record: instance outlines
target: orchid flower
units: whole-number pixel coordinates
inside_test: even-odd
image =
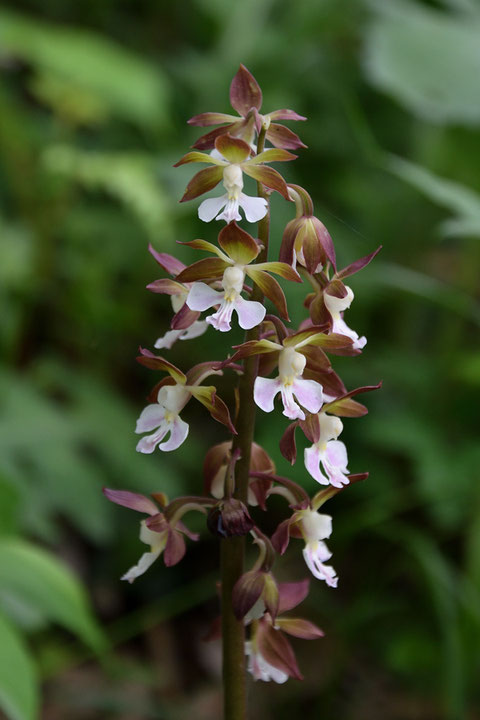
[[[226,406],[216,394],[216,388],[212,386],[204,386],[199,383],[209,375],[222,373],[213,367],[216,363],[204,363],[193,368],[186,375],[173,365],[162,358],[154,355],[146,350],[142,350],[142,354],[137,358],[140,363],[152,369],[168,371],[170,377],[163,381],[157,393],[156,402],[146,406],[137,421],[135,433],[144,433],[154,430],[153,434],[144,436],[138,443],[136,448],[138,452],[150,454],[158,447],[160,451],[172,451],[180,447],[188,436],[189,425],[180,418],[180,412],[193,396],[208,408],[213,418],[226,425],[235,432]],[[161,442],[168,435],[168,441]]]
[[[104,488],[103,492],[110,501],[120,505],[148,515],[148,519],[140,521],[140,541],[150,546],[150,550],[142,554],[137,564],[130,568],[121,578],[131,583],[148,569],[163,552],[166,567],[176,565],[184,556],[186,549],[183,534],[193,540],[198,540],[198,535],[190,532],[181,522],[181,518],[185,512],[194,509],[204,512],[204,505],[209,501],[204,498],[179,498],[168,506],[160,509],[151,499],[143,495],[127,491]],[[162,493],[157,493],[153,495],[163,506],[167,505],[167,497]],[[174,512],[169,512],[170,507]]]
[[[304,355],[296,351],[294,346],[280,349],[278,361],[279,373],[276,379],[257,377],[254,386],[254,401],[264,412],[271,412],[274,408],[274,398],[280,392],[284,409],[283,414],[292,419],[305,419],[305,415],[298,403],[310,412],[318,412],[323,402],[323,387],[315,381],[301,378],[306,364],[306,359]]]
[[[271,148],[251,157],[252,148],[243,140],[226,135],[222,135],[215,140],[216,153],[211,155],[196,151],[188,152],[174,167],[193,162],[203,162],[214,166],[203,170],[196,174],[189,183],[181,202],[193,199],[213,189],[222,180],[227,193],[217,198],[210,198],[201,203],[198,210],[199,218],[207,222],[215,218],[224,220],[228,223],[234,220],[240,220],[239,207],[243,208],[246,218],[250,222],[257,222],[268,213],[268,202],[263,198],[253,198],[243,194],[243,172],[273,190],[277,191],[289,200],[288,191],[285,181],[277,171],[262,163],[294,160],[296,156],[286,150]]]
[[[262,126],[266,127],[266,139],[276,147],[288,149],[295,149],[301,147],[306,147],[297,135],[283,125],[277,124],[275,120],[288,120],[301,121],[307,119],[288,109],[283,109],[264,114],[260,114],[262,102],[262,92],[257,82],[244,65],[240,65],[239,69],[232,81],[230,89],[230,103],[239,116],[213,112],[207,112],[193,117],[188,121],[190,125],[205,127],[222,124],[223,126],[207,133],[194,144],[195,148],[203,150],[212,148],[217,137],[228,132],[233,137],[240,137],[250,144],[254,140],[255,129],[258,133]]]
[[[306,449],[304,455],[306,468],[310,475],[318,482],[322,484],[332,484],[335,488],[349,483],[347,463],[348,465],[347,451],[344,443],[337,440],[343,429],[343,424],[340,418],[321,412],[318,416],[320,428],[320,439],[310,447]],[[326,474],[326,478],[320,470],[320,462]]]
[[[304,408],[310,413],[318,413],[324,401],[322,384],[313,379],[303,378],[304,371],[308,368],[309,358],[312,348],[324,348],[332,352],[340,352],[351,347],[352,339],[336,334],[325,335],[319,327],[312,327],[283,338],[282,344],[265,339],[247,342],[237,347],[237,351],[229,361],[234,362],[238,359],[258,354],[276,353],[279,373],[276,378],[257,377],[254,384],[254,402],[265,412],[273,412],[275,396],[280,393],[284,409],[283,414],[292,419],[305,420]],[[309,374],[314,374],[310,368]]]
[[[330,313],[333,321],[332,332],[341,334],[351,338],[353,342],[352,348],[356,349],[361,349],[366,345],[367,341],[366,336],[359,337],[358,333],[348,327],[343,318],[343,312],[349,308],[354,298],[354,294],[350,287],[344,286],[347,292],[346,296],[342,298],[332,295],[325,291],[323,295],[324,302],[327,309]]]
[[[198,320],[199,313],[191,310],[185,303],[191,285],[180,283],[174,279],[162,278],[151,283],[146,287],[153,293],[169,295],[174,313],[170,330],[156,340],[154,347],[158,349],[170,349],[178,339],[183,340],[192,339],[200,336],[207,330],[208,326],[205,322]],[[175,279],[186,266],[180,261],[167,253],[159,253],[149,244],[149,251],[160,266]]]
[[[187,306],[194,311],[201,311],[218,306],[217,311],[206,318],[206,322],[223,333],[230,330],[233,311],[237,312],[240,328],[249,329],[261,323],[266,313],[264,305],[256,301],[246,300],[241,296],[244,286],[245,275],[248,275],[260,288],[265,295],[275,303],[284,317],[288,317],[285,298],[282,289],[276,280],[268,275],[268,271],[298,282],[300,278],[292,268],[284,263],[272,262],[251,264],[259,254],[260,248],[254,238],[232,222],[222,229],[218,239],[220,248],[203,240],[196,240],[187,244],[195,248],[209,251],[219,256],[198,261],[181,272],[177,277],[177,281],[192,283],[186,301]],[[222,291],[218,291],[203,282],[196,280],[210,280],[221,277]]]
[[[250,639],[245,644],[245,653],[248,658],[248,671],[254,679],[266,682],[271,680],[280,684],[285,682],[289,677],[303,679],[293,650],[284,633],[303,639],[318,639],[324,636],[323,631],[315,624],[302,618],[292,617],[279,617],[299,604],[307,596],[309,589],[309,580],[304,581],[278,584],[278,616],[274,618],[267,611],[260,620],[252,621]]]

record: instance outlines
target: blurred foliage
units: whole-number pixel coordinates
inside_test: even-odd
[[[248,0],[235,4],[212,0],[187,0],[183,3],[102,1],[19,0],[5,3],[0,13],[0,299],[2,307],[0,393],[0,702],[9,719],[183,718],[193,712],[200,720],[219,716],[218,646],[200,642],[215,614],[216,541],[204,535],[178,568],[167,571],[160,563],[130,589],[117,580],[140,553],[135,516],[104,501],[101,485],[170,493],[199,492],[201,462],[208,446],[225,438],[219,425],[205,421],[204,410],[188,405],[191,433],[185,451],[148,457],[135,454],[134,421],[155,378],[133,361],[139,344],[150,347],[169,325],[169,300],[143,291],[159,274],[146,243],[190,261],[195,255],[174,243],[202,235],[211,241],[217,228],[198,225],[196,203],[177,205],[191,170],[171,167],[197,136],[185,119],[204,110],[228,111],[227,87],[240,61],[248,65],[263,87],[265,108],[292,107],[310,119],[297,130],[309,147],[286,173],[289,180],[306,186],[335,241],[341,266],[383,244],[381,256],[352,282],[357,297],[348,322],[370,341],[362,358],[335,361],[349,388],[383,379],[383,389],[367,399],[371,415],[344,425],[352,472],[370,469],[370,480],[332,500],[334,564],[342,581],[336,592],[316,584],[304,610],[327,631],[323,642],[295,645],[307,680],[278,687],[252,685],[252,720],[293,717],[356,720],[473,720],[479,717],[480,523],[478,396],[480,385],[478,269],[480,262],[479,5],[473,0],[299,0]],[[176,343],[169,356],[182,368],[212,357],[223,357],[228,342],[210,332],[197,342]],[[279,414],[259,421],[256,437],[274,456],[280,471],[315,489],[299,464],[290,470],[279,454],[277,441],[286,423]],[[277,249],[291,209],[274,197],[272,247]],[[299,546],[276,570],[280,579],[305,576]],[[292,321],[304,319],[303,288],[288,288]],[[228,377],[219,388],[233,406]],[[279,521],[287,509],[275,498]]]

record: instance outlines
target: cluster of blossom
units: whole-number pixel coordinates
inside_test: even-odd
[[[247,357],[258,355],[258,370],[252,399],[263,412],[272,413],[279,393],[284,414],[290,421],[279,444],[282,454],[292,465],[296,460],[295,428],[299,427],[310,445],[304,451],[305,469],[323,488],[312,499],[298,483],[277,474],[272,460],[264,449],[253,442],[247,503],[266,511],[269,497],[277,493],[287,500],[290,514],[269,538],[255,525],[246,506],[235,495],[235,469],[240,453],[232,449],[232,437],[207,451],[204,466],[204,494],[168,500],[162,492],[153,495],[154,500],[132,492],[104,489],[109,500],[147,515],[141,522],[140,540],[151,548],[122,578],[132,583],[162,554],[167,567],[181,561],[186,549],[184,536],[197,540],[182,522],[185,513],[196,510],[208,515],[207,526],[221,537],[250,534],[259,552],[254,566],[237,580],[231,600],[236,617],[250,628],[245,648],[250,673],[257,679],[282,683],[290,676],[301,678],[292,648],[284,633],[311,640],[324,635],[316,625],[302,618],[282,617],[308,595],[309,580],[280,584],[270,572],[276,556],[285,553],[291,537],[304,541],[303,555],[308,571],[331,587],[338,585],[335,569],[326,563],[332,555],[325,542],[332,534],[332,517],[318,512],[325,502],[347,485],[367,477],[368,473],[349,474],[346,445],[338,439],[344,428],[340,417],[360,417],[368,410],[353,397],[380,386],[367,386],[348,391],[331,364],[329,355],[359,355],[367,341],[348,326],[343,316],[355,297],[344,281],[369,263],[379,250],[337,270],[334,246],[326,227],[314,214],[312,199],[301,186],[290,184],[269,163],[295,160],[291,151],[305,146],[296,134],[276,121],[306,119],[287,109],[261,114],[262,93],[254,77],[241,65],[230,86],[230,103],[238,115],[209,112],[194,117],[188,122],[196,126],[218,126],[201,137],[177,165],[200,162],[209,165],[192,178],[181,201],[193,200],[216,187],[222,180],[226,193],[206,199],[197,208],[201,221],[224,220],[216,244],[199,239],[183,244],[209,254],[187,267],[172,255],[149,250],[166,275],[147,286],[152,292],[170,295],[174,313],[169,330],[155,342],[156,349],[170,349],[176,341],[196,338],[212,328],[223,333],[230,331],[236,315],[241,329],[259,328],[256,338],[234,346],[229,358],[201,363],[184,373],[162,357],[142,349],[138,362],[164,375],[154,388],[137,422],[136,432],[143,435],[136,448],[141,453],[176,450],[186,441],[190,425],[179,415],[193,397],[233,436],[237,434],[227,407],[213,385],[203,385],[207,378],[232,370],[237,378]],[[255,262],[264,247],[255,237],[239,227],[242,209],[248,223],[260,221],[269,213],[269,193],[277,192],[296,207],[296,217],[286,225],[278,260]],[[308,315],[297,330],[285,327],[289,320],[285,295],[274,275],[296,283],[306,280],[312,289],[304,303]],[[245,174],[263,187],[263,197],[251,197],[243,192]],[[255,285],[279,312],[267,315],[264,303],[249,298]],[[203,320],[200,313],[213,309]]]

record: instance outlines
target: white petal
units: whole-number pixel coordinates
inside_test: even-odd
[[[254,400],[258,407],[259,407],[266,412],[271,412],[274,408],[274,399],[280,388],[280,383],[278,378],[274,379],[264,378],[260,376],[256,378],[254,385]]]
[[[196,311],[203,311],[222,302],[224,293],[215,290],[203,282],[195,282],[190,289],[186,302],[189,308]]]
[[[251,223],[257,222],[267,215],[268,207],[268,203],[266,199],[257,197],[251,197],[241,192],[239,198],[239,205],[244,211],[246,220]]]
[[[254,301],[249,301],[239,296],[234,302],[234,308],[238,314],[239,324],[242,329],[248,330],[260,324],[263,320],[266,313],[266,309],[261,303]]]
[[[164,349],[162,348],[170,349],[183,332],[182,330],[169,330],[161,337],[157,339],[154,345],[155,349]]]
[[[193,339],[200,336],[204,334],[208,328],[206,321],[196,320],[190,327],[185,330],[181,331],[175,331],[182,333],[178,339],[183,340]]]
[[[203,201],[200,205],[198,209],[198,216],[202,221],[209,222],[213,220],[228,201],[228,195],[226,194],[220,197],[209,198]]]
[[[123,575],[121,579],[133,583],[134,580],[145,572],[153,563],[159,556],[161,551],[160,550],[155,552],[148,552],[143,554],[137,564],[131,568]]]
[[[308,472],[315,480],[321,484],[328,485],[329,483],[328,478],[324,477],[320,470],[320,452],[315,444],[309,448],[306,448],[304,452],[304,460],[305,466]]]
[[[239,205],[238,200],[234,199],[229,199],[226,204],[223,212],[217,216],[216,220],[224,220],[228,223],[232,221],[239,221],[242,219],[239,210]]]
[[[284,407],[283,414],[287,417],[291,419],[298,419],[303,420],[305,419],[305,415],[298,404],[295,401],[293,395],[293,389],[292,385],[283,385],[282,383],[281,388],[281,396]]]
[[[135,432],[138,433],[148,432],[160,426],[164,419],[165,411],[166,410],[157,403],[146,406],[137,420]]]
[[[177,416],[170,426],[170,432],[171,430],[170,438],[165,442],[159,445],[159,449],[163,451],[172,451],[178,448],[184,442],[188,435],[189,429],[189,425],[179,417]]]
[[[338,316],[339,313],[344,311],[349,308],[354,298],[353,291],[346,285],[347,294],[345,297],[341,298],[331,295],[327,292],[324,293],[323,297],[325,305],[330,313],[334,316]]]

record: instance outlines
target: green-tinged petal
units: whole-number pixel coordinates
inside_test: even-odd
[[[196,151],[191,151],[183,156],[178,162],[174,164],[174,167],[178,167],[185,164],[195,162],[202,162],[210,164],[219,165],[225,165],[225,163],[207,153]]]
[[[160,356],[155,355],[146,349],[140,348],[141,355],[137,357],[137,361],[141,364],[150,369],[166,371],[178,383],[184,385],[186,382],[186,377],[184,373]]]
[[[180,242],[178,244],[187,245],[193,248],[207,251],[215,254],[227,262],[229,261],[229,257],[224,253],[214,244],[209,242],[202,239],[196,239],[196,240],[185,242]]]
[[[264,339],[257,341],[249,341],[239,346],[233,346],[236,351],[234,356],[232,356],[231,360],[244,358],[249,356],[281,351],[283,349],[281,345],[277,343]]]
[[[325,328],[321,326],[313,326],[307,329],[297,332],[291,335],[284,340],[283,345],[286,347],[297,346],[301,344],[309,344],[305,341],[311,337],[319,333],[323,332]]]
[[[222,277],[224,271],[230,264],[220,258],[205,258],[194,263],[181,272],[178,277],[181,282],[193,282]]]
[[[251,147],[244,141],[239,138],[235,138],[227,134],[219,136],[215,141],[215,149],[219,152],[231,163],[242,163],[248,158],[251,153]]]
[[[189,389],[193,396],[207,408],[214,419],[227,427],[233,434],[237,434],[234,426],[232,422],[228,408],[221,398],[216,395],[216,388],[213,386],[190,386]]]
[[[187,372],[187,381],[188,385],[198,385],[207,377],[211,375],[223,375],[223,371],[218,369],[219,361],[207,361],[196,365]]]
[[[214,167],[206,168],[197,173],[188,184],[185,192],[180,202],[191,200],[213,189],[223,178],[223,167],[214,166]]]
[[[260,251],[260,247],[252,236],[237,225],[236,222],[231,222],[221,230],[218,239],[219,245],[230,257],[234,262],[243,265],[247,265],[255,259]]]
[[[301,342],[300,345],[296,345],[297,350],[301,349],[301,345],[308,345],[320,347],[329,352],[334,352],[338,350],[342,350],[352,347],[353,343],[352,339],[346,336],[335,333],[328,334],[322,333],[318,333],[313,335],[307,340]]]
[[[281,162],[293,160],[297,158],[298,156],[291,153],[284,149],[276,148],[270,148],[260,153],[254,157],[247,161],[249,165],[256,165],[261,163],[270,162]]]
[[[281,194],[286,200],[290,200],[288,193],[288,189],[284,179],[277,171],[270,167],[262,165],[258,166],[245,163],[242,168],[246,174],[265,185],[269,188],[275,190]]]
[[[261,290],[264,295],[275,304],[281,315],[285,320],[289,321],[286,299],[283,291],[278,282],[272,277],[265,272],[256,268],[255,266],[246,266],[245,271]]]
[[[283,262],[278,262],[275,261],[271,262],[259,263],[255,265],[255,269],[259,269],[279,275],[285,279],[296,282],[302,282],[302,278],[300,276],[293,267]]]

